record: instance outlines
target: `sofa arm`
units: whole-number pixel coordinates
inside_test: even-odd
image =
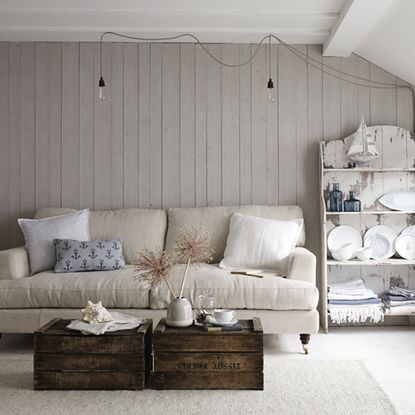
[[[21,278],[29,276],[29,267],[28,256],[25,247],[18,247],[16,248],[0,251],[0,280],[15,279]]]
[[[300,247],[296,247],[292,254],[290,263],[287,274],[287,279],[301,280],[313,283],[315,286],[316,282],[316,259],[315,255],[308,250],[304,248]]]

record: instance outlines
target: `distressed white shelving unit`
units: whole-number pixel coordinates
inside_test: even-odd
[[[322,266],[321,272],[322,288],[320,293],[322,309],[321,322],[323,328],[327,333],[330,321],[327,309],[327,287],[329,282],[345,281],[358,276],[364,280],[365,284],[379,295],[383,294],[390,286],[399,283],[411,288],[415,288],[415,262],[395,257],[380,261],[373,260],[367,261],[352,260],[348,261],[336,261],[330,258],[327,246],[327,235],[336,226],[346,224],[353,226],[361,232],[363,238],[365,232],[374,225],[383,224],[390,226],[399,234],[406,227],[415,224],[415,211],[390,211],[377,201],[383,194],[396,190],[415,190],[415,139],[408,130],[393,126],[372,126],[367,129],[374,136],[375,144],[380,153],[378,158],[363,166],[356,167],[352,161],[346,157],[352,136],[342,139],[320,142],[320,182]],[[327,212],[326,205],[332,183],[340,183],[340,188],[346,198],[349,191],[355,191],[362,204],[362,212]],[[407,315],[393,316],[397,324],[406,324],[413,323],[415,318]]]

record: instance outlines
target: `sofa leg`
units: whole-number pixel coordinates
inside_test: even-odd
[[[300,340],[302,344],[305,354],[309,354],[309,348],[308,344],[311,336],[310,334],[300,334]]]

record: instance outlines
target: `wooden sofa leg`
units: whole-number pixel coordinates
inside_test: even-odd
[[[309,348],[308,344],[311,336],[310,334],[300,334],[300,340],[302,344],[305,354],[309,354]]]

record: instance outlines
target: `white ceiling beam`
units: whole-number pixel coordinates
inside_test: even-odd
[[[377,24],[396,0],[346,0],[343,9],[337,22],[333,27],[329,36],[325,41],[323,45],[323,56],[330,56],[347,57],[357,48],[360,43],[370,32]]]

